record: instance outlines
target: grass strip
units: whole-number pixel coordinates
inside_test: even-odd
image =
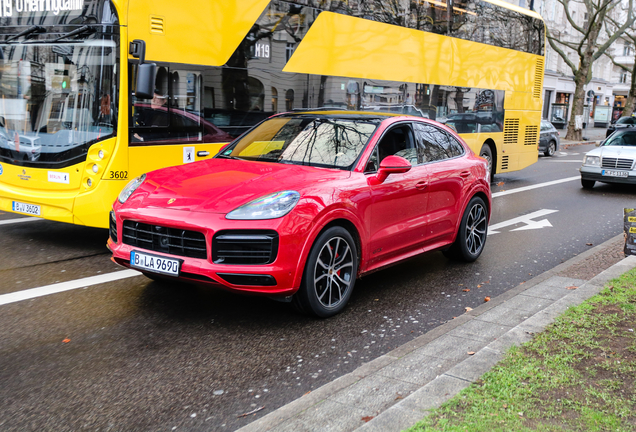
[[[531,341],[519,347],[512,347],[502,361],[477,381],[412,427],[408,432],[433,431],[616,431],[636,431],[636,268],[609,282],[600,293],[581,304],[568,310]]]

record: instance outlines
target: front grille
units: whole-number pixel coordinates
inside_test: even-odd
[[[234,264],[253,265],[270,264],[276,259],[278,248],[278,235],[275,231],[265,230],[228,230],[224,231],[220,231],[214,236],[212,246],[212,259],[215,264]]]
[[[109,233],[111,240],[116,244],[118,240],[117,235],[117,231],[116,218],[113,210],[110,211],[109,220]]]
[[[207,255],[206,241],[204,234],[199,232],[142,223],[129,220],[125,220],[123,226],[122,241],[126,244],[154,251],[166,253],[181,256],[206,259]]]
[[[616,158],[602,157],[602,167],[605,168],[616,169],[620,169],[631,170],[633,163],[633,159],[628,159]]]

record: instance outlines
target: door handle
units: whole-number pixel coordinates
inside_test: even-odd
[[[465,178],[467,178],[471,176],[471,172],[469,171],[465,171],[460,173],[460,177]]]
[[[420,182],[415,185],[416,189],[421,190],[427,189],[426,188],[428,184],[427,182]]]
[[[198,151],[197,153],[197,157],[205,157],[210,155],[209,151]]]

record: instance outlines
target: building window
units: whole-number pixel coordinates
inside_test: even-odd
[[[623,54],[624,56],[628,56],[632,55],[632,47],[629,43],[625,43],[624,48]]]
[[[288,62],[293,54],[295,48],[295,44],[293,43],[287,43],[286,46],[286,62]]]
[[[624,83],[623,84],[628,82],[628,72],[622,72],[620,78],[620,83]]]

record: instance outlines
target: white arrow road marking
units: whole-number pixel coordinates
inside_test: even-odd
[[[552,227],[552,224],[546,219],[544,219],[540,221],[530,221],[524,226],[511,230],[512,231],[520,231],[525,230],[538,229],[546,227]]]
[[[527,225],[514,230],[513,231],[535,229],[551,226],[550,222],[546,219],[539,221],[534,221],[531,219],[558,212],[558,210],[541,209],[535,212],[505,221],[489,226],[488,235],[500,233],[499,229],[523,223]]]

